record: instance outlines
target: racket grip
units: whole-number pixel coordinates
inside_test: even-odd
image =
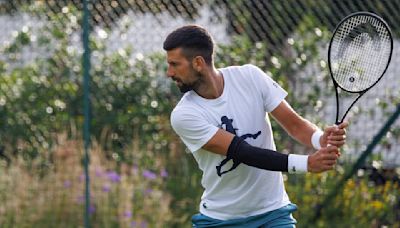
[[[341,122],[337,122],[334,124],[337,128],[338,126]],[[327,143],[327,147],[331,146],[331,144]],[[331,135],[330,133],[329,137]]]

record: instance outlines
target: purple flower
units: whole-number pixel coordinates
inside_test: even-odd
[[[145,190],[144,194],[147,195],[151,194],[153,191],[151,188],[149,188]]]
[[[141,227],[143,228],[147,228],[148,225],[146,221],[144,221],[141,223]]]
[[[95,172],[95,174],[97,177],[101,177],[103,174],[102,170],[99,168],[97,168]]]
[[[136,221],[132,221],[131,223],[131,227],[136,227],[137,222]]]
[[[65,183],[63,184],[64,188],[70,188],[72,184],[71,181],[67,180],[63,182]]]
[[[109,185],[105,184],[104,184],[102,188],[102,191],[105,192],[110,192],[111,191],[111,187]]]
[[[157,177],[157,175],[153,172],[148,170],[144,170],[142,175],[147,179],[152,180],[156,179]]]
[[[168,173],[165,168],[160,171],[160,176],[164,178],[168,177]]]
[[[89,210],[89,214],[93,214],[96,210],[96,209],[95,205],[90,205]]]
[[[130,211],[125,211],[123,215],[125,218],[131,218],[132,216],[132,212]]]
[[[117,172],[113,171],[109,171],[108,173],[107,171],[107,175],[106,173],[108,179],[115,183],[120,182],[121,178],[119,174]]]

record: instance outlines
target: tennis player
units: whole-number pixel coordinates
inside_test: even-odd
[[[193,155],[203,173],[201,184],[205,188],[201,198],[200,213],[192,217],[193,227],[295,227],[296,221],[291,214],[298,208],[289,199],[284,187],[282,172],[297,173],[311,172],[318,173],[333,169],[340,154],[339,149],[345,142],[347,122],[320,130],[315,125],[298,115],[285,100],[287,93],[271,77],[254,65],[232,66],[216,69],[213,60],[214,42],[208,31],[198,25],[188,25],[179,28],[169,34],[164,42],[163,47],[167,54],[168,69],[167,74],[176,84],[184,95],[171,114],[172,127]],[[269,116],[270,115],[285,129],[287,133],[299,142],[316,150],[310,155],[284,154],[276,151]]]

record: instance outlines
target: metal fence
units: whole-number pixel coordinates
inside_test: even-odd
[[[162,43],[167,34],[177,27],[191,22],[207,27],[215,39],[219,50],[236,43],[243,48],[261,49],[262,56],[248,58],[281,82],[291,94],[289,98],[301,114],[323,126],[334,122],[334,96],[327,69],[327,47],[331,33],[339,21],[352,12],[369,11],[378,14],[387,21],[395,37],[394,56],[385,77],[375,88],[364,96],[350,114],[349,142],[343,161],[353,162],[368,145],[395,109],[400,97],[397,76],[399,70],[400,2],[396,0],[283,0],[196,0],[192,1],[170,0],[89,0],[92,57],[91,82],[91,134],[94,141],[90,173],[93,178],[92,195],[110,206],[105,209],[91,204],[86,209],[89,214],[109,214],[122,227],[145,226],[153,220],[145,212],[151,211],[168,217],[168,208],[158,205],[160,200],[167,200],[166,206],[171,204],[171,198],[160,191],[167,186],[160,181],[167,176],[165,160],[152,161],[150,157],[158,152],[170,151],[179,145],[171,134],[167,115],[177,96],[163,79],[164,73]],[[84,120],[83,103],[82,56],[84,47],[82,43],[82,18],[84,6],[79,0],[48,0],[42,1],[16,0],[12,1],[0,1],[0,23],[2,31],[0,38],[0,163],[3,168],[18,164],[6,174],[0,173],[4,192],[16,189],[15,197],[9,197],[0,208],[0,224],[52,224],[52,220],[41,220],[25,209],[28,200],[39,206],[57,197],[54,203],[61,206],[81,208],[83,204],[84,174],[81,164],[84,152],[80,138]],[[366,165],[398,172],[400,161],[398,154],[400,137],[399,120],[394,125],[375,149]],[[217,60],[226,64],[238,64],[246,60],[246,56],[227,55],[218,51]],[[35,186],[36,182],[27,173],[32,170],[54,182],[52,187]],[[118,196],[137,199],[137,206],[119,199],[118,203],[112,199]],[[286,144],[277,147],[301,150],[294,143],[282,138]],[[65,189],[75,194],[67,196],[76,198],[73,205],[65,201]],[[83,214],[83,207],[80,214],[66,216],[66,224],[73,224],[72,219]],[[139,176],[147,181],[138,187],[128,183],[137,183]],[[51,214],[51,209],[44,207],[38,214]],[[114,183],[126,184],[125,188],[114,189]],[[59,208],[61,216],[70,213]],[[58,175],[43,175],[50,170]],[[112,223],[99,223],[103,226],[112,226]],[[120,205],[115,209],[110,209],[114,203]],[[171,154],[161,157],[168,161]],[[153,201],[144,200],[150,194]],[[21,178],[20,184],[11,180]],[[147,209],[133,216],[131,211],[138,212]],[[151,169],[140,168],[144,164]],[[144,149],[146,153],[135,153]],[[130,175],[122,176],[123,171]]]

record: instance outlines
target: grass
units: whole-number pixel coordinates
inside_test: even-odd
[[[145,149],[140,149],[134,139],[131,147],[126,148],[126,153],[131,155],[130,162],[124,162],[111,159],[98,143],[93,143],[90,153],[90,188],[91,192],[90,217],[92,227],[152,227],[189,227],[191,215],[197,212],[202,189],[200,185],[201,175],[195,162],[191,155],[185,153],[178,139],[170,141],[168,151],[158,152],[150,145]],[[0,227],[83,227],[84,215],[84,179],[82,162],[83,154],[83,142],[79,140],[72,140],[61,134],[58,138],[57,143],[42,160],[27,162],[21,158],[13,159],[10,166],[4,160],[0,160]],[[343,172],[339,170],[321,174],[285,175],[285,183],[288,194],[293,203],[297,203],[299,210],[293,214],[298,220],[298,227],[400,227],[400,191],[399,182],[389,181],[383,184],[375,184],[368,178],[368,174],[350,179],[332,203],[326,209],[318,221],[306,222],[314,215],[316,206],[323,200],[327,193],[334,189]]]
[[[53,163],[47,167],[45,172],[37,165],[29,165],[21,159],[14,159],[9,167],[6,163],[1,163],[0,170],[0,227],[82,227],[84,212],[84,179],[82,162],[82,142],[78,140],[68,140],[64,137],[59,137],[58,144],[52,151],[52,156]],[[171,196],[165,189],[165,179],[168,178],[168,174],[163,166],[163,162],[159,161],[151,169],[124,163],[117,163],[106,158],[105,154],[96,143],[90,152],[91,156],[90,173],[91,180],[90,184],[91,194],[90,216],[92,227],[162,227],[172,219],[171,202]]]

